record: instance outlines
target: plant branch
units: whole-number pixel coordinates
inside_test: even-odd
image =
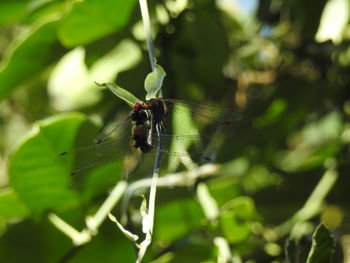
[[[293,235],[293,230],[296,225],[306,221],[318,214],[324,203],[325,198],[332,188],[336,182],[338,178],[338,173],[336,169],[328,169],[324,174],[305,203],[303,207],[299,210],[287,221],[278,226],[274,230],[277,235],[275,235],[275,240],[285,235],[291,231]]]
[[[78,246],[88,242],[91,240],[91,236],[89,232],[84,229],[84,230],[80,232],[67,223],[55,214],[51,212],[48,216],[49,220],[53,223],[54,226],[67,236],[73,241],[74,245]]]
[[[146,39],[149,57],[150,62],[152,70],[153,72],[155,69],[155,55],[153,42],[152,38],[150,22],[150,18],[148,9],[147,0],[139,0],[139,2],[144,28]]]
[[[111,193],[94,216],[86,216],[86,225],[88,226],[81,231],[77,230],[67,223],[62,219],[53,213],[49,213],[48,217],[55,227],[70,238],[76,246],[84,244],[90,241],[93,235],[97,234],[99,227],[106,218],[111,210],[116,204],[120,199],[127,188],[127,183],[124,181],[120,181],[114,188]]]
[[[177,173],[173,173],[169,174],[163,176],[157,180],[157,187],[166,187],[170,188],[180,186],[178,187],[183,187],[190,186],[194,184],[198,178],[202,178],[208,175],[214,174],[218,172],[221,166],[214,164],[206,164],[201,166],[200,166],[191,170]],[[145,178],[136,181],[130,184],[123,197],[122,204],[122,214],[125,215],[126,208],[129,204],[130,200],[135,193],[141,189],[145,189],[151,187],[153,178]],[[123,224],[126,224],[126,216],[123,216],[122,220]]]
[[[160,125],[156,125],[156,129],[157,133],[158,141],[157,151],[154,165],[153,174],[151,184],[149,199],[148,214],[147,212],[146,218],[143,219],[143,230],[146,234],[145,239],[141,242],[137,260],[136,263],[140,263],[144,256],[149,245],[151,244],[153,231],[154,221],[154,216],[156,196],[156,192],[157,184],[160,168],[160,163],[162,155],[161,130]]]
[[[114,188],[111,192],[108,197],[105,201],[101,206],[94,216],[87,216],[86,219],[86,224],[91,233],[96,234],[99,227],[106,218],[108,215],[110,211],[116,204],[120,199],[127,188],[127,182],[125,181],[120,181]]]

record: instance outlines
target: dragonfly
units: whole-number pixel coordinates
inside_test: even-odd
[[[201,160],[207,161],[211,161],[210,157],[204,155],[204,147],[210,143],[211,137],[200,132],[193,134],[176,134],[169,132],[172,124],[172,120],[175,118],[181,123],[175,123],[172,125],[181,125],[188,120],[189,115],[196,125],[201,126],[211,126],[217,129],[225,129],[228,136],[232,136],[234,132],[234,123],[242,117],[234,108],[208,105],[181,100],[161,98],[155,98],[144,102],[139,102],[135,103],[131,111],[117,121],[111,123],[102,129],[102,130],[96,137],[92,145],[75,149],[71,151],[62,152],[58,155],[60,159],[72,158],[82,156],[82,159],[74,165],[74,169],[68,173],[72,176],[76,176],[93,168],[109,162],[115,162],[122,160],[125,166],[124,173],[130,173],[131,167],[136,165],[133,156],[138,155],[148,156],[152,160],[157,152],[157,145],[161,142],[161,147],[160,151],[171,159],[181,159],[182,163],[193,164],[193,157],[200,156]],[[176,128],[181,131],[181,126]]]

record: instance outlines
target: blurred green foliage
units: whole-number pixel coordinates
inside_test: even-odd
[[[177,181],[163,181],[157,193],[153,242],[143,262],[331,262],[349,262],[349,181],[347,177],[350,170],[350,103],[349,78],[350,5],[347,0],[304,1],[300,0],[204,0],[148,0],[158,62],[166,71],[162,91],[164,97],[182,99],[205,104],[234,105],[243,117],[235,125],[235,135],[217,149],[219,169],[192,178],[177,174]],[[108,196],[110,188],[122,178],[115,174],[123,160],[117,160],[115,165],[96,168],[83,187],[75,187],[75,179],[66,175],[75,162],[71,158],[63,164],[56,160],[59,152],[90,144],[98,128],[131,108],[109,91],[133,104],[137,98],[145,99],[144,82],[150,68],[139,8],[136,0],[84,0],[80,1],[42,0],[0,1],[0,254],[1,262],[135,262],[136,254],[134,244],[108,219],[89,243],[78,247],[48,220],[48,213],[53,212],[79,230],[83,229],[85,216],[94,213]],[[140,195],[148,190],[140,185],[145,175],[139,174],[129,180],[131,195],[111,211],[118,218],[129,217],[128,223],[124,227],[134,233],[141,234]],[[178,119],[173,131],[179,135],[179,128],[197,130],[182,119]],[[168,176],[164,165],[161,175]]]

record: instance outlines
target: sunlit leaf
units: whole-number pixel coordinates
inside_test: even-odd
[[[332,0],[328,1],[323,11],[319,27],[317,33],[315,37],[316,41],[320,42],[324,42],[331,39],[337,44],[341,42],[343,37],[342,36],[343,32],[345,28],[348,23],[350,14],[350,6],[348,0]],[[335,17],[334,14],[338,14]]]
[[[71,178],[69,178],[67,170],[71,169],[57,160],[59,153],[67,149],[73,148],[76,133],[80,126],[85,120],[84,115],[74,113],[56,117],[37,123],[29,134],[22,141],[11,156],[9,167],[9,173],[11,185],[14,189],[20,198],[30,209],[34,216],[39,216],[48,209],[55,211],[60,211],[74,207],[78,204],[78,198],[76,193],[70,189]]]
[[[51,73],[48,85],[48,91],[54,107],[59,110],[64,111],[75,109],[95,104],[101,97],[101,91],[95,87],[93,81],[91,81],[89,73],[85,63],[85,48],[79,47],[72,50],[63,56]]]
[[[137,64],[141,59],[141,51],[135,42],[129,39],[124,39],[114,48],[102,57],[97,60],[90,68],[90,77],[92,81],[98,82],[102,82],[113,81],[117,76],[120,72],[125,71],[131,68]]]

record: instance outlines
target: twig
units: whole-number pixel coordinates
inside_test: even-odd
[[[146,232],[146,238],[141,242],[136,263],[140,263],[144,256],[149,245],[151,244],[153,231],[154,221],[155,201],[157,184],[160,168],[160,163],[162,155],[161,131],[161,127],[157,123],[156,127],[158,142],[157,151],[154,166],[152,179],[150,191],[147,218],[143,220],[143,224],[148,224],[143,226],[144,232]]]
[[[109,212],[116,204],[120,199],[125,191],[127,187],[127,183],[124,181],[122,181],[117,184],[108,197],[94,216],[87,216],[86,221],[87,227],[81,231],[78,231],[55,214],[51,212],[48,216],[49,219],[59,230],[70,238],[76,246],[84,244],[90,241],[93,235],[97,234],[98,228],[107,217]]]
[[[67,223],[55,214],[51,212],[48,216],[49,220],[53,223],[53,225],[63,233],[69,237],[73,241],[74,245],[78,246],[88,242],[91,240],[91,236],[89,232],[86,229],[80,232]]]
[[[87,216],[86,219],[86,224],[90,232],[93,234],[97,233],[97,231],[99,227],[106,218],[111,210],[121,198],[127,187],[127,182],[123,181],[120,181],[114,188],[108,197],[105,201],[101,206],[94,216]]]
[[[157,187],[166,187],[170,188],[177,187],[184,187],[194,185],[198,178],[203,178],[204,176],[208,176],[214,174],[218,172],[220,168],[220,166],[216,164],[207,164],[200,166],[191,170],[177,173],[171,173],[163,176],[157,180]],[[126,225],[126,219],[125,212],[130,200],[137,190],[148,188],[151,187],[153,178],[145,178],[136,181],[130,184],[123,197],[122,204],[122,210],[123,218],[121,221]]]
[[[287,221],[283,223],[274,229],[275,234],[275,240],[285,235],[292,230],[293,234],[293,229],[297,224],[308,220],[318,214],[324,203],[325,198],[332,188],[336,182],[338,178],[338,173],[336,169],[328,169],[324,174],[305,203],[303,207],[295,213],[293,217]]]
[[[144,28],[146,39],[148,50],[150,63],[153,72],[155,69],[155,55],[153,42],[152,37],[150,24],[150,20],[147,2],[147,0],[139,0],[140,7]]]

